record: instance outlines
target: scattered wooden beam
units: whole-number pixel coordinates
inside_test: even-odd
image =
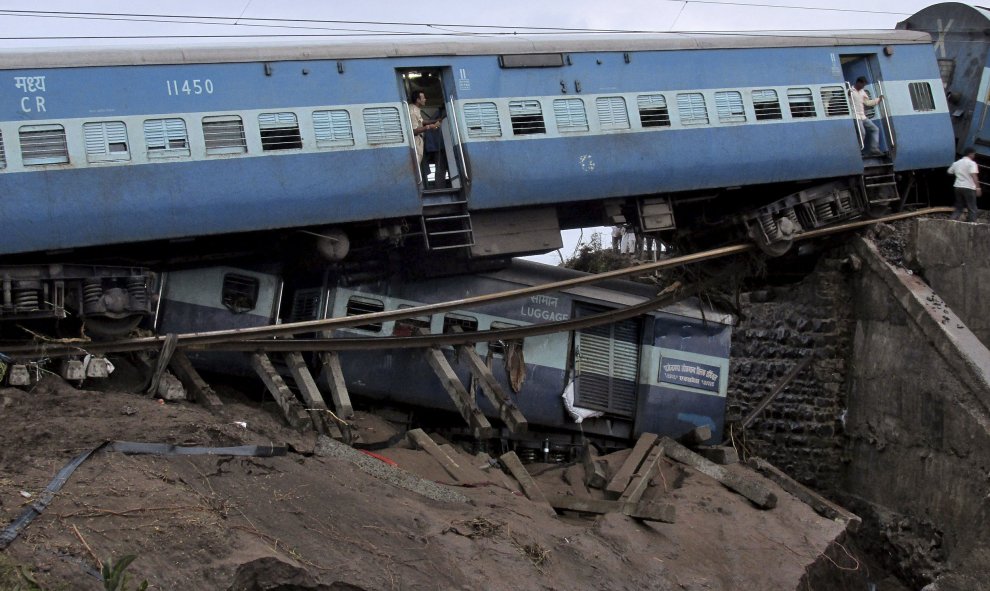
[[[205,382],[182,350],[178,350],[173,353],[169,366],[180,380],[187,391],[192,394],[194,400],[203,405],[213,412],[222,408],[223,404],[210,386]]]
[[[289,425],[294,428],[301,430],[309,420],[308,416],[275,368],[267,354],[263,353],[253,353],[251,357],[252,366],[263,381],[282,411]]]
[[[606,486],[606,496],[614,499],[618,499],[627,487],[630,479],[651,449],[657,440],[658,435],[650,433],[642,433],[638,439],[632,451],[625,461]]]
[[[724,465],[739,463],[739,458],[738,453],[734,447],[730,446],[699,446],[694,450],[700,455],[717,464]]]
[[[557,514],[547,501],[546,497],[523,465],[514,451],[510,451],[500,456],[500,460],[522,487],[524,494],[532,501],[538,504],[545,506],[549,513],[555,516]]]
[[[420,449],[426,452],[437,461],[452,478],[459,482],[465,482],[462,470],[459,464],[442,450],[430,436],[421,429],[414,429],[407,432],[407,437],[411,444],[416,449]]]
[[[301,353],[297,352],[284,353],[284,360],[306,405],[306,410],[309,414],[318,433],[327,435],[336,439],[343,438],[340,428],[328,415],[328,408]]]
[[[713,435],[710,427],[706,425],[695,427],[695,428],[682,435],[679,439],[682,443],[693,446],[703,444],[709,441]]]
[[[500,417],[511,433],[516,434],[525,433],[528,429],[528,422],[514,402],[504,390],[491,371],[475,350],[474,345],[459,345],[458,350],[467,360],[472,375],[478,382],[484,394],[498,411]],[[455,331],[460,332],[460,327],[454,326]]]
[[[671,504],[650,502],[628,503],[620,501],[585,499],[564,495],[553,495],[547,498],[549,503],[556,510],[570,511],[595,514],[620,513],[639,520],[675,523],[676,508]]]
[[[658,474],[660,467],[660,462],[664,454],[664,444],[662,439],[656,446],[652,448],[642,464],[630,480],[628,485],[619,498],[619,501],[633,504],[638,503],[648,487],[651,479]]]
[[[725,468],[709,461],[669,438],[663,437],[660,442],[667,456],[679,462],[689,465],[704,474],[718,481],[724,486],[740,494],[748,499],[761,509],[771,509],[777,505],[777,496],[758,480],[730,472]]]
[[[453,401],[461,415],[473,431],[476,438],[482,439],[494,436],[495,431],[477,405],[472,395],[468,393],[438,346],[434,346],[424,351],[429,363],[439,378],[444,388]]]
[[[599,489],[603,489],[608,485],[607,468],[607,463],[598,459],[593,446],[589,443],[585,443],[582,455],[582,460],[584,471],[584,483],[587,487]]]
[[[338,415],[342,419],[348,419],[353,418],[354,414],[353,408],[351,403],[337,352],[326,352],[321,354],[321,359],[324,365],[326,375],[334,407]]]
[[[153,396],[157,395],[159,384],[165,371],[168,366],[175,351],[178,340],[178,336],[174,333],[171,333],[166,336],[161,350],[158,357],[156,367],[147,391]]]
[[[847,531],[854,533],[858,530],[862,521],[860,517],[823,497],[814,491],[795,481],[763,458],[750,458],[749,465],[774,482],[783,489],[811,507],[815,512],[827,518],[845,523]]]

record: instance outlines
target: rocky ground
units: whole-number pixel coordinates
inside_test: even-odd
[[[775,508],[765,511],[691,468],[666,459],[644,498],[673,504],[676,523],[638,521],[616,513],[593,516],[558,514],[524,497],[510,476],[482,468],[466,451],[457,453],[470,481],[451,486],[451,478],[432,457],[403,442],[377,452],[381,459],[285,427],[274,402],[257,402],[232,389],[220,389],[224,408],[215,414],[191,402],[165,403],[141,394],[76,388],[50,375],[30,389],[0,389],[0,523],[3,528],[37,500],[56,473],[72,458],[109,440],[205,446],[287,446],[286,456],[262,457],[129,455],[103,448],[81,464],[47,508],[0,555],[0,589],[104,589],[99,566],[133,554],[128,591],[146,580],[150,589],[289,590],[509,589],[696,590],[864,588],[870,571],[854,549],[842,544],[844,525],[825,518],[767,481],[780,500]],[[574,484],[573,466],[528,465],[544,492],[588,496],[599,493]],[[371,414],[359,413],[352,426],[366,440],[384,440],[397,433],[397,427]],[[604,456],[613,471],[625,460],[628,450]],[[736,463],[731,471],[750,472]]]

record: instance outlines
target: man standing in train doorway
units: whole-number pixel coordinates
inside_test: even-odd
[[[409,111],[412,129],[415,140],[415,144],[418,160],[417,164],[421,164],[424,156],[424,141],[423,134],[429,130],[438,128],[439,124],[435,122],[425,124],[421,108],[426,105],[426,97],[424,92],[420,91],[414,91],[410,94],[409,101]]]
[[[955,220],[962,220],[964,211],[968,210],[968,222],[977,222],[977,198],[981,193],[978,165],[975,160],[976,152],[974,148],[970,147],[964,151],[964,156],[951,165],[947,172],[955,175],[954,189],[955,197],[955,207],[950,219]]]
[[[865,107],[877,106],[884,98],[882,94],[875,99],[870,98],[869,94],[864,88],[867,82],[865,77],[860,76],[856,80],[850,93],[850,97],[860,134],[864,141],[864,156],[882,156],[883,152],[879,151],[879,139],[880,129],[866,116]]]

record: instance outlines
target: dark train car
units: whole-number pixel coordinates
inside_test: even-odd
[[[722,438],[733,317],[688,301],[610,324],[505,342],[477,342],[476,352],[487,359],[501,385],[530,424],[531,437],[550,436],[560,444],[574,443],[584,436],[626,442],[645,431],[678,436],[698,426],[709,426],[716,442]],[[210,330],[256,325],[277,320],[280,307],[282,320],[295,322],[347,316],[460,299],[575,277],[583,273],[517,260],[511,266],[495,272],[413,281],[390,280],[346,287],[325,283],[297,288],[280,303],[277,276],[229,268],[217,268],[174,274],[167,279],[160,320],[163,331]],[[626,281],[609,281],[591,286],[579,287],[456,311],[335,330],[333,337],[409,336],[419,329],[433,335],[455,331],[485,331],[563,321],[638,304],[657,297],[655,287]],[[457,411],[421,348],[340,352],[343,374],[350,392],[361,397],[447,411]],[[217,371],[244,373],[251,370],[228,354],[189,354],[200,367]],[[468,361],[448,346],[442,351],[464,385],[472,384]],[[497,410],[479,394],[478,405],[489,417],[498,418]],[[234,293],[249,293],[236,309],[230,304]],[[259,288],[242,289],[246,282]]]
[[[990,27],[990,9],[953,2],[935,4],[920,11],[897,25],[898,29],[927,32],[932,36],[943,87],[950,111],[956,144],[956,152],[961,154],[966,147],[972,146],[977,150],[978,160],[983,168],[990,164],[990,120],[990,38],[986,35]]]
[[[693,234],[741,221],[761,243],[786,245],[787,233],[833,223],[896,200],[899,178],[951,161],[951,129],[928,34],[908,31],[772,35],[638,35],[391,40],[383,42],[26,51],[0,52],[7,83],[0,90],[0,207],[0,265],[127,261],[128,267],[240,255],[301,259],[312,252],[360,266],[384,257],[405,267],[420,263],[447,271],[480,261],[550,250],[560,245],[559,229],[624,222],[644,231]],[[5,283],[0,309],[3,320],[58,309],[44,294],[69,288],[95,301],[116,289],[118,316],[148,313],[125,299],[129,277],[112,276],[89,284],[55,271],[44,277]],[[882,129],[884,157],[865,159],[847,98],[847,81],[866,75],[873,92],[887,96],[875,116]],[[428,117],[442,113],[442,168],[420,168],[406,97],[409,92],[425,91]]]

